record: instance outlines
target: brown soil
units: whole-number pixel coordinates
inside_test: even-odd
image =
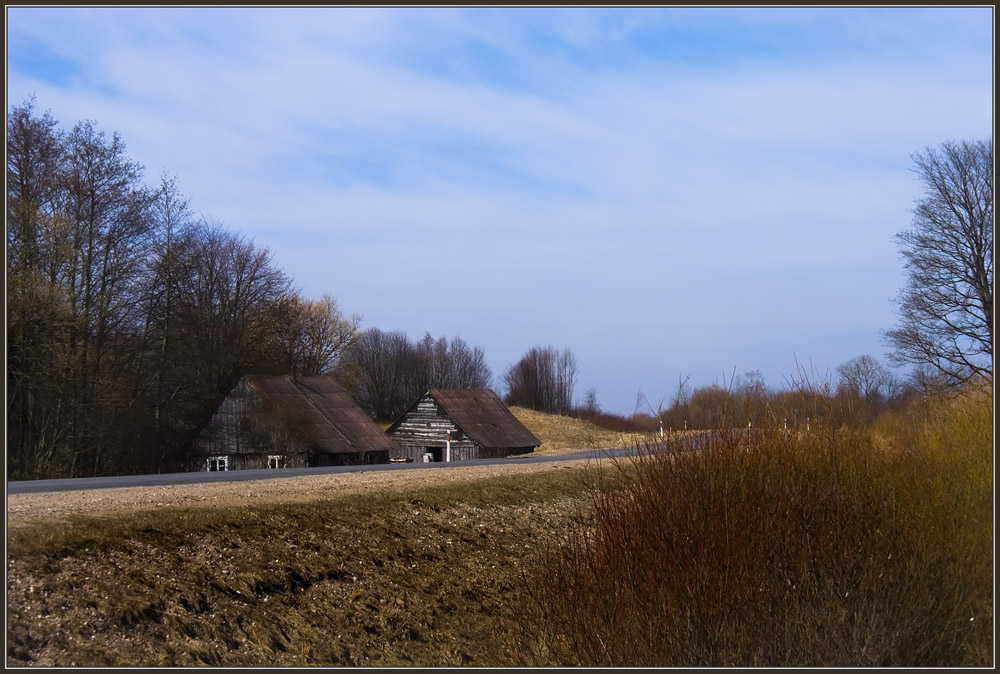
[[[513,462],[501,466],[419,469],[224,483],[8,496],[7,621],[7,666],[463,666],[494,666],[505,662],[501,635],[523,593],[523,574],[544,542],[558,540],[570,526],[582,526],[588,470],[600,462],[529,464]]]
[[[524,575],[540,549],[583,521],[590,475],[606,461],[528,464],[514,459],[504,465],[364,472],[240,482],[7,495],[7,666],[54,666],[492,666],[504,664],[503,628],[517,619],[510,612],[523,599]],[[544,443],[534,454],[545,456],[628,443],[622,436],[581,421],[514,408],[513,413]]]

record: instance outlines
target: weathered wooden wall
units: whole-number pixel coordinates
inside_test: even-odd
[[[305,467],[309,458],[307,448],[296,438],[287,432],[279,420],[265,410],[260,395],[244,378],[225,399],[197,439],[191,458],[190,470],[206,470],[206,458],[217,456],[229,456],[229,470],[267,468],[269,455],[282,455],[281,467]]]
[[[458,461],[481,458],[481,448],[464,434],[447,416],[429,395],[425,395],[406,415],[390,435],[398,447],[389,454],[394,458],[410,458],[416,462],[421,462],[428,447],[446,448],[448,433],[451,432],[451,461]]]
[[[447,415],[434,399],[428,393],[400,420],[390,434],[397,447],[389,453],[392,458],[407,458],[415,462],[422,462],[424,454],[431,448],[446,448],[448,433],[451,432],[451,461],[461,461],[485,458],[497,458],[533,452],[534,447],[498,448],[484,448],[467,436]],[[441,450],[442,461],[445,456],[445,449]]]

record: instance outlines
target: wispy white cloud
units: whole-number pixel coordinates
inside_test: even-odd
[[[634,372],[620,381],[587,382],[607,391],[616,409],[640,387],[649,392],[672,384],[679,370],[703,377],[732,365],[769,368],[813,352],[832,366],[861,352],[879,352],[878,331],[893,324],[889,300],[901,282],[891,234],[907,227],[916,186],[909,171],[911,153],[944,139],[987,135],[992,129],[992,34],[980,10],[743,10],[321,9],[24,9],[8,9],[8,105],[36,92],[39,106],[68,126],[85,117],[118,132],[154,178],[162,168],[177,175],[196,208],[258,238],[311,295],[329,291],[377,327],[454,334],[483,345],[497,370],[536,342],[567,344],[594,361],[593,372]],[[417,286],[427,303],[412,301]]]

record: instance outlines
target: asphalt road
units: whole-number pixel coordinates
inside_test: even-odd
[[[485,466],[509,463],[540,463],[584,460],[625,455],[625,449],[586,450],[569,454],[542,456],[527,456],[512,458],[484,459],[454,462],[418,463],[396,463],[355,466],[339,466],[315,468],[262,469],[215,472],[191,472],[124,476],[14,481],[7,481],[7,494],[16,494],[135,487],[246,481],[255,480],[370,471],[423,469],[427,468],[444,469],[462,466]]]

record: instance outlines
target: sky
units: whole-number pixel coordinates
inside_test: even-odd
[[[755,369],[778,391],[803,378],[836,381],[836,366],[867,353],[888,365],[882,332],[897,324],[895,298],[906,280],[894,234],[909,228],[920,189],[911,156],[944,141],[993,137],[993,7],[923,8],[448,8],[224,7],[92,8],[6,7],[6,102],[8,111],[31,97],[67,131],[83,119],[122,137],[128,157],[144,165],[148,184],[172,174],[195,212],[244,234],[269,250],[307,298],[332,294],[346,314],[362,314],[362,327],[455,337],[483,348],[501,394],[503,371],[535,345],[571,349],[578,360],[577,400],[592,387],[603,410],[631,415],[641,394],[651,407],[667,406],[679,383],[723,386]]]

